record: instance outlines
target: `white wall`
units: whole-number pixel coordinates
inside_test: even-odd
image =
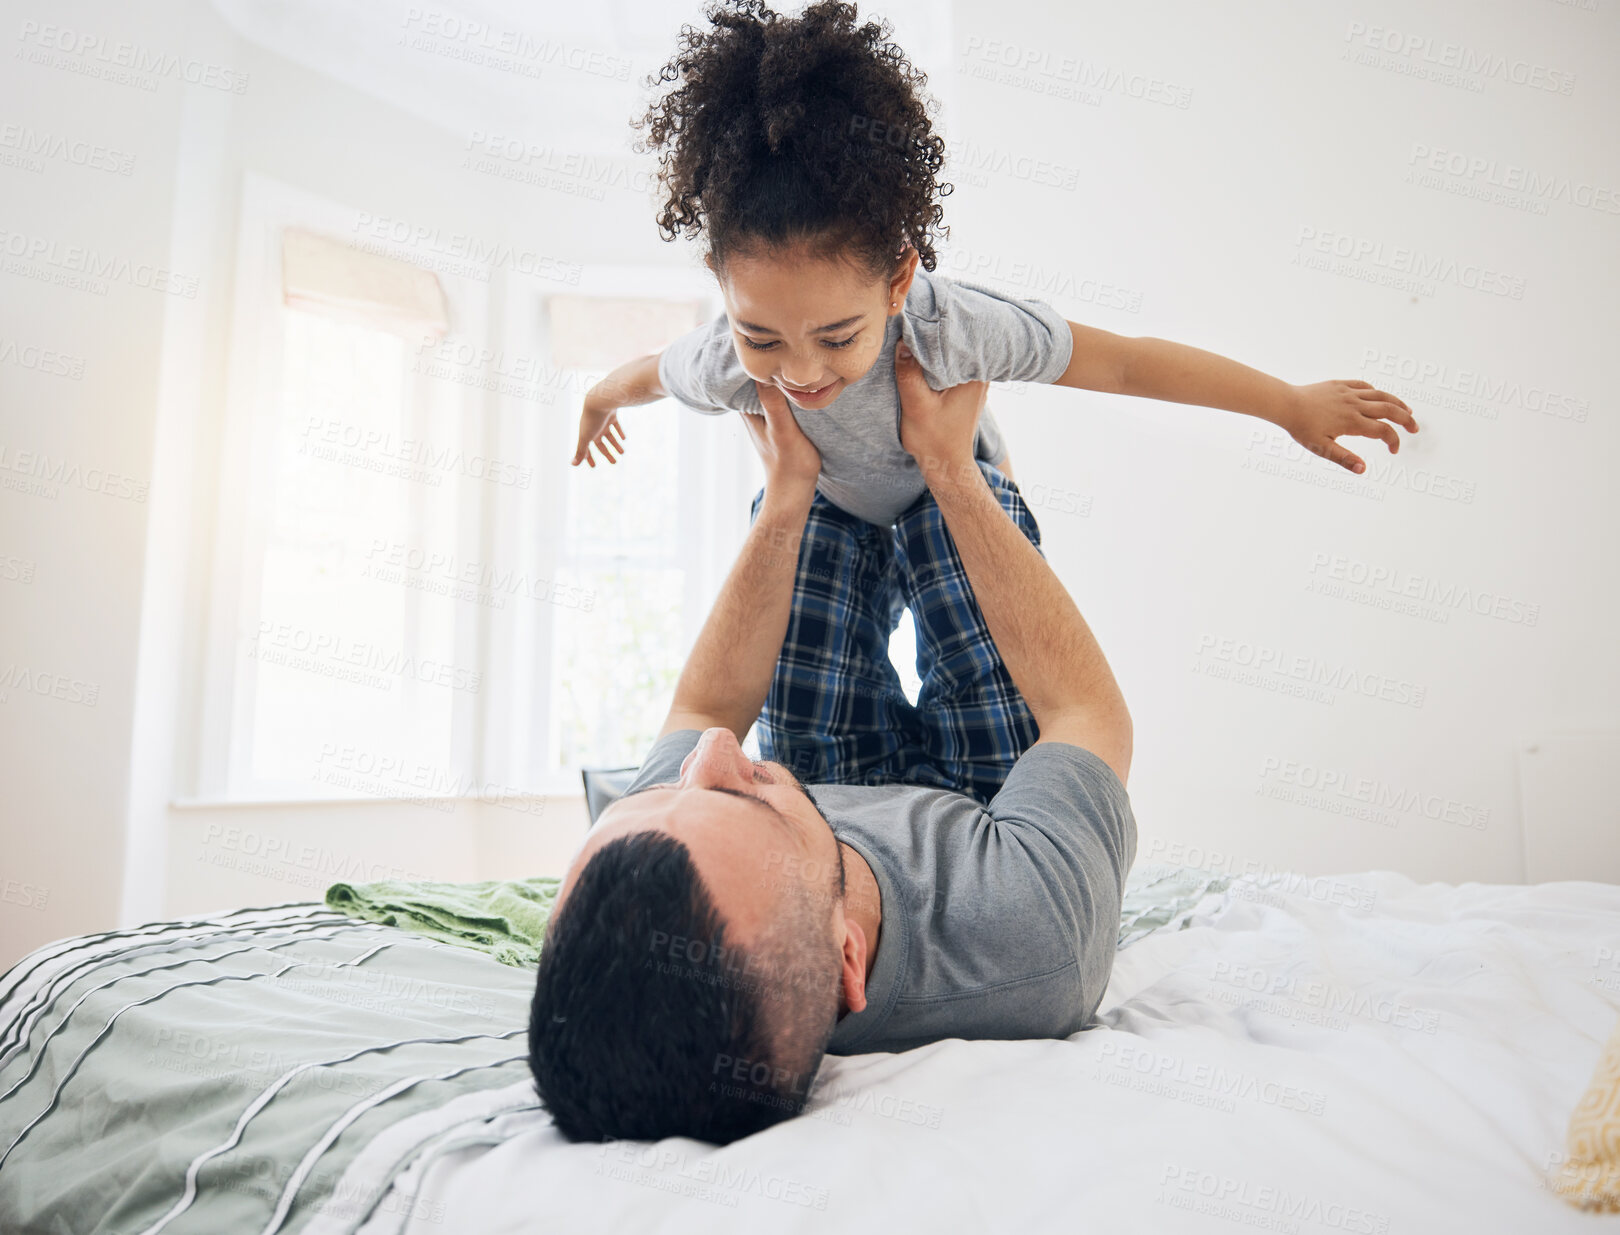
[[[1423,429],[1395,457],[1368,443],[1369,480],[1357,480],[1302,452],[1268,424],[1222,413],[1047,388],[998,400],[1025,488],[1054,495],[1042,514],[1050,557],[1096,627],[1134,710],[1138,748],[1131,784],[1145,856],[1323,871],[1389,866],[1425,879],[1514,881],[1523,874],[1515,752],[1550,732],[1616,730],[1620,659],[1611,631],[1617,584],[1613,339],[1620,330],[1619,10],[1610,2],[1513,4],[992,5],[974,0],[957,6],[958,106],[946,128],[980,152],[1043,156],[1076,173],[1068,190],[992,172],[947,198],[958,269],[990,262],[1017,287],[1068,278],[1055,302],[1074,319],[1122,334],[1159,336],[1214,350],[1298,383],[1345,377],[1379,383],[1410,402]],[[1415,292],[1375,282],[1401,248],[1497,273],[1502,296],[1437,278]],[[1449,43],[1574,88],[1566,95],[1478,73],[1459,86],[1412,75]],[[1306,675],[1320,669],[1412,703],[1330,689],[1320,700],[1286,697],[1292,672],[1238,678],[1241,660],[1264,656]],[[1491,162],[1499,180],[1531,173],[1568,191],[1535,210],[1457,192],[1485,182]],[[1332,231],[1367,253],[1336,271],[1311,268],[1317,239]],[[1612,801],[1592,803],[1589,849],[1614,855],[1620,818]],[[1427,150],[1462,155],[1465,175],[1419,179]],[[1453,599],[1413,614],[1381,606],[1407,588]],[[1353,60],[1371,38],[1413,49],[1369,66]],[[1338,778],[1325,796],[1284,801],[1324,774]],[[1090,80],[1081,98],[1052,97],[1079,70]],[[1343,585],[1334,575],[1377,571],[1378,586]],[[1372,819],[1342,813],[1372,798]],[[1485,378],[1493,391],[1458,394]]]
[[[28,243],[37,236],[175,270],[186,279],[175,296],[112,282],[104,295],[6,274],[0,313],[0,403],[0,440],[7,469],[23,449],[131,478],[132,501],[62,485],[54,498],[0,491],[0,675],[14,664],[46,693],[0,686],[0,756],[11,791],[0,809],[0,965],[52,937],[176,913],[315,895],[307,872],[345,868],[461,879],[560,870],[585,823],[579,800],[536,798],[507,803],[238,807],[189,804],[206,608],[242,174],[250,169],[369,213],[494,243],[510,240],[565,262],[687,261],[641,228],[646,206],[625,180],[596,196],[517,185],[460,171],[473,118],[448,131],[261,49],[231,30],[200,0],[157,17],[93,5],[0,7],[0,28],[73,49],[98,36],[83,54],[55,53],[48,64],[19,63],[0,86],[1,121],[42,136],[102,144],[133,164],[127,177],[46,160],[43,172],[0,164],[0,227]],[[155,91],[87,75],[109,58],[134,55],[175,69],[143,76]],[[64,355],[72,377],[54,377],[10,358],[43,347]],[[240,93],[184,83],[181,73],[206,71],[219,83],[246,82]],[[500,271],[489,282],[492,307],[505,299]],[[50,697],[57,674],[76,703]]]
[[[1425,429],[1393,460],[1369,444],[1370,480],[1350,481],[1247,417],[1067,391],[1008,389],[993,397],[1056,566],[1099,633],[1137,716],[1136,800],[1144,857],[1327,871],[1390,866],[1421,878],[1515,880],[1523,874],[1516,754],[1544,734],[1616,729],[1617,654],[1601,623],[1616,604],[1613,406],[1598,372],[1620,325],[1620,136],[1614,64],[1620,21],[1612,2],[1455,6],[996,4],[965,0],[946,13],[908,4],[900,28],[927,32],[927,53],[955,161],[944,269],[1046,296],[1076,321],[1209,347],[1299,383],[1345,376],[1387,385],[1413,404]],[[343,33],[317,72],[260,46],[284,44],[252,22],[322,12],[223,4],[247,38],[200,0],[158,9],[0,0],[8,67],[0,85],[0,475],[0,674],[17,669],[0,695],[0,965],[47,938],[155,915],[310,894],[297,861],[254,865],[242,846],[268,842],[336,864],[466,879],[559,869],[581,825],[577,802],[539,799],[534,817],[492,806],[185,807],[206,601],[240,178],[250,169],[372,213],[529,245],[565,261],[687,263],[688,253],[657,241],[646,196],[628,185],[593,197],[499,180],[461,168],[472,127],[601,152],[602,80],[557,66],[539,88],[580,102],[539,107],[527,83],[423,54],[400,92],[394,10]],[[17,254],[38,239],[176,271],[194,295],[168,295],[113,276],[103,292],[50,283],[50,259]],[[1544,210],[1461,195],[1488,175],[1417,177],[1425,148],[1552,181]],[[1390,596],[1331,578],[1367,569],[1404,586],[1503,599],[1501,618],[1434,603],[1419,617],[1366,603]],[[18,491],[17,451],[124,476],[144,502],[63,482],[52,497]],[[650,28],[680,14],[578,32],[584,11],[556,6],[532,23],[567,22],[573,44],[649,67]],[[1240,660],[1258,656],[1422,699],[1420,708],[1330,687],[1321,700],[1286,697],[1287,674],[1240,675]],[[1574,87],[1567,94],[1477,72],[1458,85],[1414,75],[1449,44]],[[5,125],[133,156],[128,176],[24,154]],[[183,62],[147,89],[87,74],[123,43]],[[1463,274],[1411,290],[1374,282],[1399,248],[1454,262]],[[1373,255],[1335,271],[1311,245],[1331,233]],[[104,40],[79,56],[39,48],[47,25]],[[1389,26],[1409,50],[1360,64],[1364,38]],[[1599,801],[1588,816],[1595,848],[1619,832]],[[1286,801],[1326,769],[1346,791]],[[1482,268],[1516,296],[1463,286]],[[1354,818],[1355,794],[1402,801]],[[1466,392],[1483,378],[1510,394]]]
[[[0,443],[0,557],[24,565],[0,573],[0,674],[0,756],[5,782],[0,867],[0,962],[55,935],[111,925],[118,913],[128,791],[137,637],[163,316],[170,293],[135,284],[166,264],[176,176],[177,121],[184,87],[171,79],[148,91],[71,71],[101,64],[69,56],[63,68],[24,26],[57,24],[112,34],[105,5],[7,5],[0,14],[7,70],[0,78],[0,229],[5,268],[0,284]],[[14,146],[22,129],[72,148],[82,141],[104,150],[93,158],[111,171],[48,155],[35,160]],[[75,246],[128,266],[86,290],[52,280],[72,277]],[[179,13],[169,9],[143,22],[139,38],[152,47],[176,47],[181,41]],[[39,452],[71,470],[60,482],[35,481],[21,452]],[[18,487],[42,483],[39,494]]]

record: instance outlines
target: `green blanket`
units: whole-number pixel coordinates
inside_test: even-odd
[[[0,1230],[8,1235],[132,1235],[168,1218],[163,1234],[354,1231],[381,1201],[392,1179],[446,1137],[485,1126],[481,1121],[537,1107],[525,1044],[533,974],[307,903],[136,928],[65,941],[30,954],[0,983]],[[373,1165],[359,1184],[348,1172],[364,1154]],[[440,1217],[436,1229],[454,1235],[465,1229]]]
[[[552,876],[518,880],[457,883],[398,881],[334,885],[326,891],[326,906],[356,918],[402,928],[449,943],[479,950],[506,964],[523,968],[537,964],[546,926],[561,880]],[[1157,930],[1184,930],[1206,897],[1224,891],[1230,879],[1195,868],[1153,864],[1133,869],[1125,885],[1118,945],[1122,948]]]
[[[455,883],[389,880],[363,884],[336,883],[326,891],[326,906],[355,918],[402,928],[443,942],[477,949],[508,965],[525,968],[537,964],[547,922],[561,882],[557,877],[538,877],[520,880]]]

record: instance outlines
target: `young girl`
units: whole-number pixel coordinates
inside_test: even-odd
[[[1223,408],[1271,420],[1308,449],[1358,473],[1365,464],[1334,439],[1344,434],[1382,438],[1394,453],[1400,440],[1390,421],[1417,430],[1405,403],[1358,380],[1294,386],[1209,352],[1152,338],[1128,338],[1067,321],[1049,305],[935,275],[944,143],[932,130],[920,92],[924,79],[877,23],[858,24],[854,5],[824,0],[787,19],[754,0],[732,0],[709,8],[709,29],[683,28],[680,51],[660,73],[669,87],[643,119],[667,195],[658,223],[665,239],[702,236],[727,311],[662,351],[621,365],[586,394],[574,462],[614,461],[625,445],[617,409],[672,396],[701,413],[756,413],[783,400],[822,458],[817,496],[800,543],[792,620],[759,726],[761,752],[813,783],[911,782],[957,787],[989,800],[1015,757],[1034,740],[1034,722],[1002,666],[977,663],[971,649],[992,646],[923,474],[901,443],[897,356],[909,391],[918,371],[935,390],[971,381],[1041,382]],[[974,444],[984,475],[1011,518],[1038,548],[1039,528],[1010,478],[1006,446],[987,411]],[[916,618],[921,694],[912,708],[880,649],[908,606]]]
[[[1399,449],[1394,422],[1415,433],[1417,426],[1406,403],[1359,380],[1295,386],[1209,352],[1155,338],[1127,338],[1066,320],[1048,304],[933,275],[942,220],[944,142],[932,130],[920,92],[925,80],[876,22],[857,25],[855,6],[824,0],[787,19],[754,0],[735,0],[709,9],[710,29],[684,28],[681,49],[659,75],[673,86],[646,113],[647,146],[660,152],[666,199],[658,221],[664,238],[707,236],[706,262],[719,283],[727,313],[654,354],[625,363],[586,393],[574,462],[595,465],[592,446],[610,463],[625,447],[617,409],[672,396],[700,413],[759,412],[758,382],[781,392],[824,459],[819,492],[849,513],[887,525],[925,490],[920,474],[899,443],[894,348],[904,340],[936,390],[968,381],[1033,381],[1221,408],[1270,420],[1308,449],[1359,474],[1365,463],[1334,439],[1344,435],[1376,437]],[[981,424],[978,455],[1010,475],[1006,447],[988,410]]]

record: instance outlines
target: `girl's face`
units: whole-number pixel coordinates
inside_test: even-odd
[[[908,250],[891,279],[876,276],[852,263],[812,256],[796,247],[764,255],[729,259],[719,280],[732,330],[734,347],[745,371],[756,381],[775,385],[798,407],[816,411],[830,406],[847,386],[865,376],[883,347],[888,318],[901,311],[918,262],[916,251]]]

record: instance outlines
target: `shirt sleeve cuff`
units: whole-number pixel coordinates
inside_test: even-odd
[[[1074,340],[1072,330],[1067,320],[1051,306],[1043,304],[1044,316],[1053,335],[1054,345],[1047,363],[1035,380],[1047,384],[1055,383],[1067,369],[1072,358]]]

